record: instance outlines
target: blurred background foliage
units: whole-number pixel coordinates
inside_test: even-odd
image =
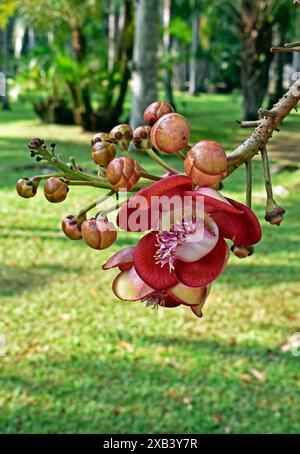
[[[204,92],[224,92],[241,91],[244,99],[244,118],[250,120],[257,117],[257,110],[264,101],[270,104],[281,95],[290,73],[299,71],[299,57],[285,54],[272,55],[269,51],[272,44],[295,38],[300,27],[299,18],[289,0],[228,0],[223,2],[202,0],[3,0],[0,4],[0,39],[1,45],[0,68],[8,77],[11,98],[20,97],[30,101],[42,121],[63,124],[76,124],[87,130],[109,130],[121,117],[127,92],[132,93],[131,123],[135,126],[140,122],[143,108],[157,97],[157,88],[162,90],[164,98],[175,105],[176,101],[174,93],[188,91],[192,96]],[[4,107],[9,107],[7,98]]]

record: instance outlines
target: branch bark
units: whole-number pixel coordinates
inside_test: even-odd
[[[297,105],[300,100],[300,77],[294,83],[287,92],[274,106],[271,110],[273,116],[263,118],[259,125],[247,140],[232,152],[228,154],[228,168],[227,177],[237,168],[251,159],[262,149],[263,149],[271,138],[274,132],[288,115]]]

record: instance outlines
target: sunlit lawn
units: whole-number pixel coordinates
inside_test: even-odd
[[[263,224],[264,238],[252,257],[242,262],[232,256],[228,268],[215,284],[201,320],[196,319],[187,308],[151,310],[139,303],[119,302],[109,289],[115,272],[102,272],[100,266],[114,250],[134,242],[137,236],[121,233],[114,247],[103,252],[90,249],[81,242],[68,241],[59,228],[62,215],[74,212],[100,194],[97,189],[73,188],[64,204],[51,205],[43,198],[42,189],[34,199],[26,200],[17,197],[14,188],[15,180],[21,176],[29,176],[39,171],[21,167],[32,164],[26,146],[31,137],[39,136],[58,143],[58,150],[66,156],[74,155],[83,166],[91,168],[89,134],[82,134],[78,128],[40,125],[28,107],[18,105],[9,113],[0,112],[1,249],[0,282],[1,289],[0,332],[7,337],[8,349],[6,356],[0,358],[0,432],[61,433],[89,432],[102,433],[253,433],[300,432],[300,358],[280,349],[294,332],[300,332],[300,271],[299,258],[300,172],[283,172],[273,177],[279,201],[287,210],[286,218],[279,230],[264,223],[264,191],[260,161],[255,161],[254,207]],[[219,140],[230,150],[248,133],[237,128],[233,121],[239,118],[239,99],[231,96],[204,95],[197,98],[180,96],[177,109],[191,119],[193,139],[208,138]],[[225,192],[243,202],[244,173],[243,168],[225,183]],[[295,112],[285,124],[285,135],[295,137],[300,126],[300,116]],[[144,157],[143,165],[154,172],[156,167]]]

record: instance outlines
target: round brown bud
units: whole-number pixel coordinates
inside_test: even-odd
[[[121,124],[116,126],[110,131],[109,136],[111,141],[118,144],[123,151],[124,151],[128,150],[131,139],[132,141],[133,133],[131,127],[127,124]]]
[[[63,218],[61,223],[62,229],[65,234],[69,239],[74,240],[78,240],[82,238],[80,226],[77,221],[76,217],[72,215],[68,215]]]
[[[250,245],[248,246],[240,246],[236,244],[234,244],[231,246],[231,250],[234,254],[236,256],[239,258],[245,258],[249,256],[253,255],[254,251],[254,247]]]
[[[279,206],[273,199],[269,199],[267,202],[266,212],[265,219],[268,222],[272,225],[275,225],[280,226],[281,223],[284,219],[285,209]]]
[[[186,147],[188,143],[190,136],[190,127],[188,122],[185,117],[177,113],[170,113],[163,116],[156,122],[152,128],[150,137],[152,143],[157,150],[164,152],[168,154],[172,154]]]
[[[136,185],[139,180],[141,176],[141,172],[138,163],[134,160],[128,157],[119,157],[110,162],[107,168],[107,177],[112,186],[116,190],[123,189],[130,190]]]
[[[115,158],[116,154],[116,150],[115,145],[109,142],[104,141],[102,142],[97,142],[93,145],[92,150],[92,158],[95,163],[100,166],[105,167]]]
[[[115,242],[117,237],[117,233],[113,223],[104,219],[97,220],[95,219],[91,219],[83,222],[81,228],[81,232],[83,240],[92,248],[100,250],[105,249],[111,246]]]
[[[110,139],[109,133],[101,132],[99,132],[94,135],[91,141],[92,146],[93,145],[98,142],[100,142],[109,141]]]
[[[224,148],[216,142],[207,140],[196,143],[190,150],[186,156],[184,166],[186,175],[192,178],[194,184],[203,187],[210,187],[218,184],[227,174],[227,157]]]
[[[169,103],[165,102],[154,102],[147,107],[144,112],[144,118],[145,122],[152,126],[156,121],[164,115],[170,113],[174,112],[173,108]]]
[[[18,180],[16,184],[16,188],[18,195],[24,198],[30,198],[36,195],[38,183],[37,184],[32,180],[28,178],[22,178]]]
[[[44,144],[44,140],[40,138],[35,138],[28,144],[28,148],[33,150],[37,150],[41,148]]]
[[[44,188],[44,194],[47,200],[52,203],[59,203],[65,200],[69,189],[65,182],[61,179],[57,177],[50,177],[46,182]]]
[[[151,140],[150,139],[151,127],[149,126],[140,126],[133,131],[133,139],[132,141],[135,147],[140,150],[145,150],[151,148],[152,148]]]

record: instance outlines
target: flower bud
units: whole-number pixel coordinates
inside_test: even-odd
[[[168,154],[172,154],[186,147],[188,143],[190,136],[190,127],[188,122],[185,117],[177,113],[170,113],[159,118],[152,128],[150,137],[152,143],[157,150],[164,152]]]
[[[32,150],[37,150],[41,148],[44,144],[44,140],[39,138],[35,138],[28,144],[28,148]]]
[[[97,220],[95,219],[91,219],[83,222],[81,228],[81,232],[83,240],[92,248],[100,250],[105,249],[111,246],[115,241],[117,237],[117,233],[113,223],[104,219]]]
[[[46,182],[44,188],[44,194],[46,198],[49,202],[55,203],[59,203],[65,200],[67,196],[69,189],[65,182],[60,178],[56,177],[50,177]]]
[[[269,199],[267,202],[266,212],[265,219],[268,222],[272,225],[276,225],[279,226],[284,219],[284,217],[285,209],[284,209],[277,204],[273,199]]]
[[[227,174],[227,159],[225,151],[222,146],[215,142],[206,140],[196,143],[190,150],[186,156],[184,166],[186,175],[193,179],[193,183],[201,187],[210,187],[218,184]]]
[[[128,150],[131,139],[132,141],[133,133],[131,127],[127,124],[120,124],[115,127],[110,131],[109,136],[111,141],[118,144],[123,151],[124,151]]]
[[[95,163],[100,166],[105,167],[115,158],[116,154],[116,150],[115,145],[111,143],[106,141],[101,142],[97,141],[92,147],[92,158]]]
[[[69,216],[65,216],[62,220],[61,226],[63,231],[68,238],[72,240],[78,240],[82,238],[80,226],[77,221],[76,217],[72,215],[67,215]]]
[[[164,115],[170,113],[174,112],[174,110],[172,106],[168,103],[164,102],[154,102],[147,107],[144,112],[144,118],[145,122],[149,124],[150,126],[154,125],[155,122]]]
[[[240,246],[236,244],[234,244],[231,246],[231,250],[237,258],[245,258],[249,256],[253,255],[254,251],[254,247],[250,245],[248,246]]]
[[[94,135],[91,141],[92,146],[98,142],[100,142],[109,141],[110,139],[109,133],[101,132],[99,132]]]
[[[151,140],[150,139],[151,127],[149,126],[140,126],[133,131],[133,139],[132,141],[135,147],[140,150],[145,150],[151,148],[152,148]]]
[[[123,189],[130,190],[136,185],[139,180],[141,176],[141,172],[138,163],[134,160],[128,157],[120,157],[115,159],[110,162],[107,168],[107,177],[109,181],[115,190]]]
[[[22,178],[18,180],[16,184],[16,188],[18,195],[24,198],[30,198],[36,195],[38,185],[40,180],[36,180],[27,178]]]

